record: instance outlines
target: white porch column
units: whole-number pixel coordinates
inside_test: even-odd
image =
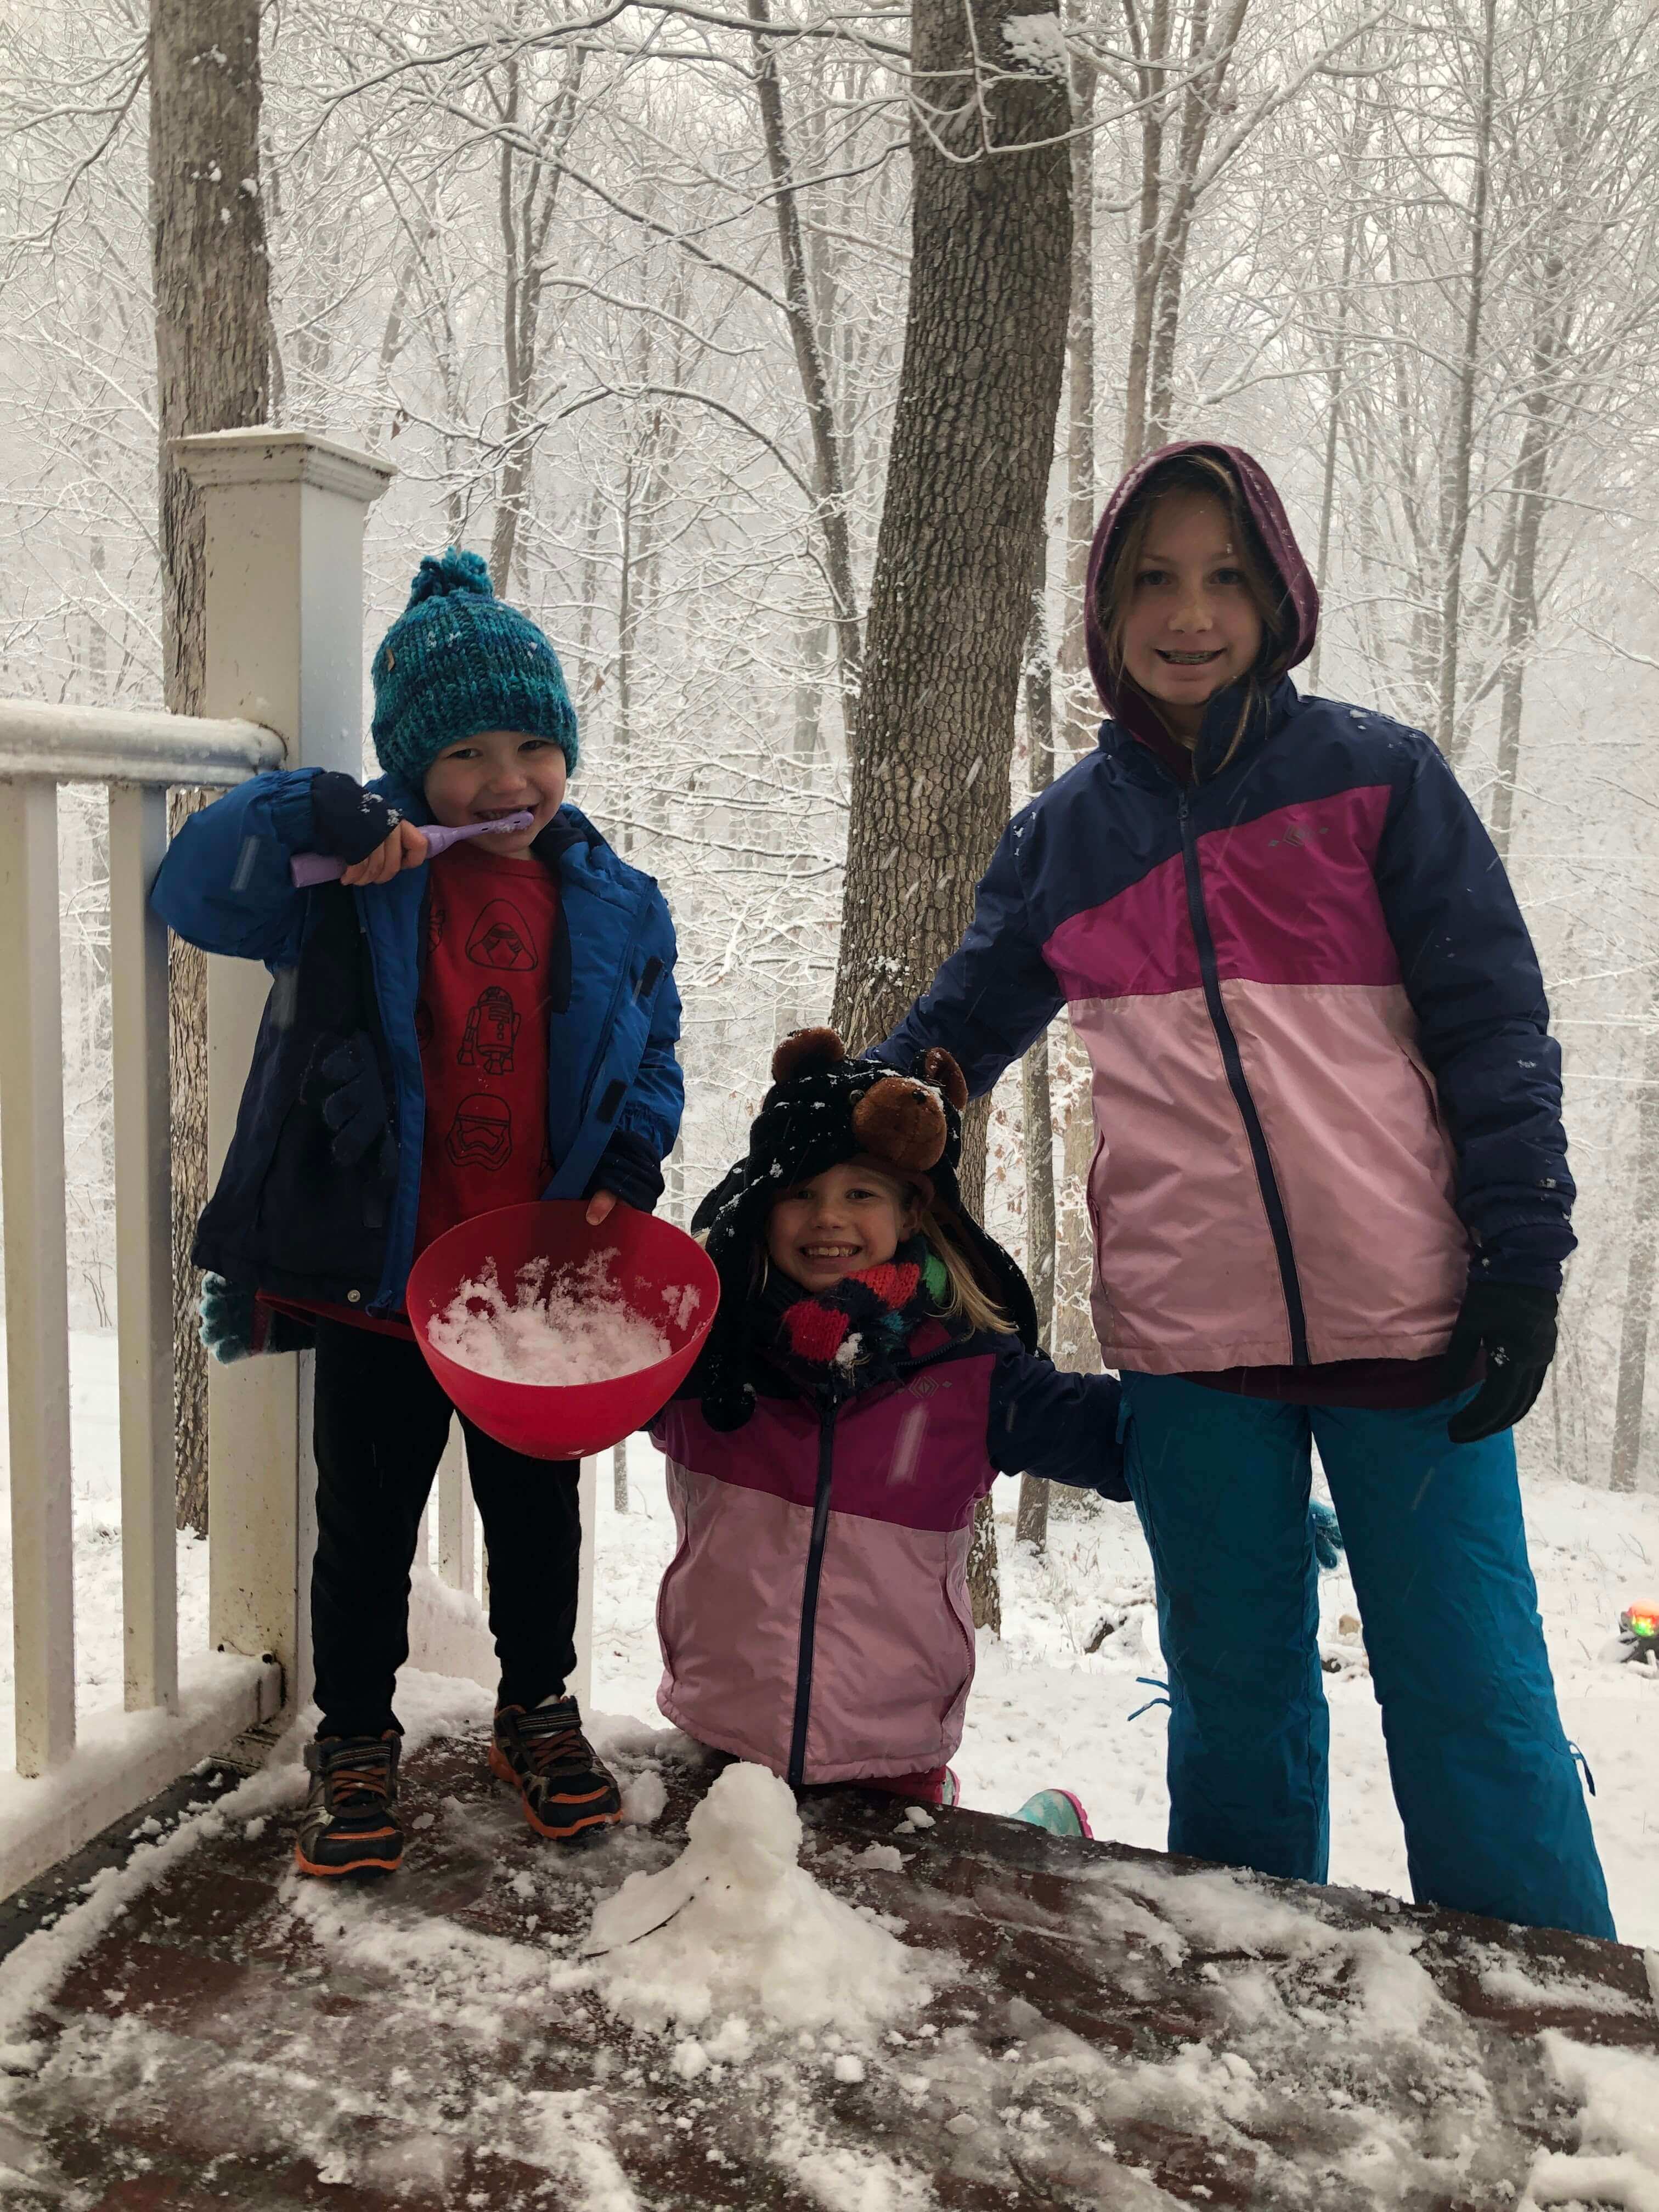
[[[38,1777],[73,1753],[76,1732],[70,1396],[68,1352],[57,792],[51,781],[28,780],[0,792],[0,1047],[5,1054],[3,1151],[6,1350],[9,1384],[16,1764],[20,1774]]]
[[[321,766],[361,775],[362,715],[362,536],[367,509],[391,481],[392,465],[298,431],[240,429],[184,438],[174,449],[204,496],[206,521],[206,714],[245,716],[276,731],[286,744],[288,766]],[[269,1652],[283,1665],[289,1702],[308,1689],[308,1639],[301,1633],[309,1567],[310,1442],[301,1423],[299,1363],[286,1356],[210,1369],[210,1640],[252,1656]],[[269,981],[252,962],[209,960],[209,1179],[216,1181],[231,1135]]]

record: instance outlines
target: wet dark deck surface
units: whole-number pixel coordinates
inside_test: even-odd
[[[433,1744],[405,1769],[411,1853],[396,1879],[343,1894],[290,1875],[291,1808],[251,1824],[235,1814],[142,1892],[70,1971],[0,2087],[0,2200],[57,2212],[208,2212],[208,2207],[556,2208],[564,2212],[775,2208],[777,2212],[1005,2212],[1008,2207],[1402,2207],[1483,2212],[1520,2203],[1539,2154],[1586,2149],[1572,2071],[1599,2051],[1659,2052],[1659,2024],[1640,1952],[1401,1908],[1365,1895],[1256,1881],[1109,1844],[1066,1844],[1009,1821],[957,1812],[909,1832],[893,1802],[843,1791],[808,1802],[806,1865],[829,1888],[902,1922],[903,1941],[927,1952],[934,1995],[899,2027],[858,2045],[860,2080],[834,2038],[775,2037],[686,2078],[672,2039],[629,2032],[568,1966],[596,1899],[630,1869],[665,1864],[708,1775],[641,1746],[618,1763],[636,1775],[656,1761],[670,1796],[661,1820],[575,1854],[538,1843],[484,1773],[480,1741]],[[854,1863],[873,1841],[901,1854],[898,1869]]]

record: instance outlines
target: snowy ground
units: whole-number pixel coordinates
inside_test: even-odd
[[[1161,1676],[1148,1562],[1132,1510],[1107,1504],[1082,1519],[1054,1519],[1047,1558],[1038,1560],[1013,1543],[1014,1484],[1000,1484],[1005,1635],[981,1638],[979,1671],[957,1768],[968,1804],[1010,1812],[1036,1789],[1057,1783],[1079,1792],[1099,1834],[1156,1848],[1164,1840],[1164,1706],[1128,1717],[1156,1692],[1136,1678]],[[1659,1829],[1653,1778],[1659,1774],[1659,1671],[1616,1664],[1607,1655],[1620,1609],[1633,1600],[1659,1598],[1659,1501],[1547,1483],[1532,1485],[1526,1501],[1533,1558],[1568,1733],[1587,1755],[1599,1790],[1592,1811],[1620,1932],[1626,1941],[1659,1946],[1659,1887],[1652,1873]],[[83,1715],[121,1701],[119,1516],[113,1336],[76,1335],[72,1358],[78,1703]],[[653,1721],[659,1668],[653,1617],[656,1588],[673,1539],[657,1453],[641,1438],[629,1448],[630,1511],[614,1512],[609,1459],[601,1467],[593,1702],[603,1710]],[[1332,1712],[1333,1881],[1405,1893],[1405,1863],[1371,1689],[1337,1624],[1356,1607],[1345,1573],[1322,1578],[1324,1636],[1343,1669],[1326,1678]],[[199,1649],[205,1641],[206,1547],[179,1538],[180,1649]],[[11,1754],[9,1521],[0,1495],[0,1765]],[[1093,1656],[1084,1647],[1109,1610],[1122,1622]]]
[[[1164,1706],[1128,1717],[1158,1692],[1137,1678],[1162,1679],[1148,1559],[1132,1508],[1103,1504],[1085,1519],[1054,1518],[1044,1559],[1014,1543],[1016,1485],[998,1485],[1004,1616],[1003,1638],[984,1637],[957,1769],[967,1805],[1009,1813],[1039,1787],[1060,1784],[1081,1796],[1098,1835],[1158,1849],[1165,1841]],[[1567,1732],[1588,1758],[1598,1791],[1591,1810],[1621,1938],[1659,1946],[1659,1670],[1615,1663],[1607,1654],[1623,1606],[1659,1596],[1659,1499],[1621,1497],[1563,1483],[1531,1485],[1526,1502],[1532,1557]],[[658,1580],[672,1549],[672,1523],[655,1450],[641,1438],[629,1448],[630,1512],[613,1512],[607,1461],[601,1463],[600,1574],[595,1611],[595,1698],[605,1711],[651,1716],[659,1671],[653,1611]],[[1355,1644],[1337,1633],[1340,1619],[1358,1613],[1350,1580],[1343,1571],[1322,1577],[1322,1638],[1330,1653],[1354,1655],[1325,1680],[1332,1717],[1332,1881],[1408,1894],[1403,1842],[1392,1802],[1377,1709]],[[1108,1609],[1127,1616],[1095,1656],[1084,1649]]]

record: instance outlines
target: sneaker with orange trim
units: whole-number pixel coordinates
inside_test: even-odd
[[[621,1820],[620,1791],[616,1779],[583,1735],[577,1700],[573,1696],[547,1699],[532,1708],[508,1705],[496,1710],[489,1763],[493,1775],[518,1790],[527,1822],[538,1834],[553,1840],[568,1840],[588,1830]]]
[[[305,1764],[313,1778],[295,1841],[295,1863],[300,1872],[313,1877],[396,1871],[400,1863],[405,1837],[397,1811],[397,1774],[402,1737],[393,1729],[380,1736],[326,1737],[305,1747]]]

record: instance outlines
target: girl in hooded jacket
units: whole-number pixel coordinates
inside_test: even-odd
[[[1087,573],[1086,647],[1107,717],[1097,750],[1015,816],[982,881],[965,939],[877,1055],[901,1066],[943,1047],[981,1093],[1065,1006],[1091,1060],[1097,1142],[1086,1192],[1095,1238],[1094,1316],[1106,1365],[1121,1370],[1124,1468],[1153,1556],[1170,1697],[1170,1850],[1273,1875],[1323,1881],[1328,1864],[1328,1721],[1316,1641],[1316,1571],[1306,1510],[1316,1444],[1345,1535],[1418,1900],[1607,1937],[1613,1926],[1572,1753],[1560,1724],[1524,1539],[1511,1428],[1534,1402],[1553,1355],[1562,1264],[1573,1245],[1559,1063],[1535,954],[1500,860],[1443,757],[1427,737],[1370,708],[1299,695],[1287,674],[1313,647],[1318,596],[1272,483],[1246,453],[1193,441],[1164,448],[1125,477],[1100,520]]]
[[[975,1653],[966,1573],[975,1507],[999,1474],[1027,1471],[1125,1501],[1115,1437],[1120,1393],[1115,1377],[1060,1373],[1036,1347],[1036,1311],[1019,1268],[962,1208],[956,1182],[966,1085],[948,1053],[927,1054],[915,1079],[848,1055],[832,1030],[802,1031],[781,1044],[747,1153],[693,1217],[721,1276],[721,1304],[708,1342],[683,1394],[655,1423],[679,1540],[658,1598],[662,1712],[705,1745],[767,1766],[797,1786],[860,1780],[928,1803],[956,1802],[948,1762],[960,1742]],[[1090,1832],[1070,1792],[1045,1790],[1018,1816],[1064,1833]]]

